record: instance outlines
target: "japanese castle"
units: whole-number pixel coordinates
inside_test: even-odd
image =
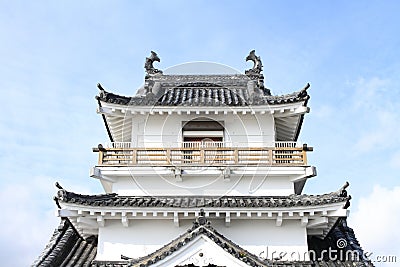
[[[316,176],[316,168],[308,163],[307,156],[314,149],[307,144],[297,142],[305,116],[309,111],[309,83],[302,89],[287,95],[273,95],[264,84],[261,59],[253,50],[245,59],[254,63],[253,67],[243,73],[178,74],[156,69],[152,64],[161,60],[154,51],[146,60],[144,84],[133,97],[122,96],[110,92],[98,84],[98,113],[102,118],[110,141],[95,146],[92,151],[98,154],[98,161],[90,171],[90,176],[100,182],[105,192],[98,195],[85,195],[70,191],[57,183],[57,192],[54,198],[60,223],[44,250],[31,266],[96,266],[123,267],[127,266],[212,267],[278,266],[282,267],[321,266],[373,266],[364,253],[346,219],[351,198],[346,191],[348,183],[344,181],[330,192],[318,195],[304,194],[303,189],[308,179]]]

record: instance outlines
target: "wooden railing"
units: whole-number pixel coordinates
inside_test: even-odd
[[[163,142],[163,144],[151,142],[141,143],[138,147],[172,147],[194,148],[205,147],[270,147],[272,146],[278,148],[293,148],[298,147],[298,142],[286,141],[277,141],[271,142],[267,144],[258,142],[244,142],[240,143],[236,142],[235,143],[229,142],[216,141],[188,142],[183,142],[167,143]],[[109,142],[104,145],[105,148],[132,148],[136,146],[132,143],[128,142]]]
[[[161,148],[130,148],[124,147],[104,148],[101,146],[92,150],[99,153],[99,160],[98,164],[102,166],[168,166],[217,166],[238,165],[287,166],[302,166],[307,165],[307,161],[306,152],[312,150],[306,146],[300,147],[245,147],[201,146]]]

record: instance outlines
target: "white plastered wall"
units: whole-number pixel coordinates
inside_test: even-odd
[[[157,113],[150,115],[137,115],[133,118],[132,131],[132,140],[133,146],[142,146],[144,145],[148,147],[161,145],[168,146],[172,145],[175,146],[182,141],[182,122],[201,118],[210,120],[221,121],[224,123],[225,131],[224,141],[234,143],[238,143],[242,146],[249,146],[259,144],[272,144],[275,139],[274,121],[273,116],[268,113],[264,114],[250,114],[250,110],[247,114],[234,114],[230,113],[226,115],[221,114],[217,115],[213,114],[203,115],[189,114],[191,115],[183,114],[179,115],[175,113],[170,115],[165,114],[161,115]]]
[[[215,220],[211,219],[211,224],[217,231],[238,245],[252,253],[262,258],[267,258],[271,259],[286,251],[285,259],[290,260],[293,255],[305,255],[303,260],[308,260],[307,255],[308,251],[306,229],[300,226],[299,220],[285,220],[281,226],[276,226],[274,220],[236,220],[232,222],[230,227],[226,227],[223,220]],[[147,255],[162,247],[185,232],[192,224],[192,220],[180,220],[180,227],[175,227],[172,221],[160,220],[149,220],[131,220],[128,227],[124,227],[119,220],[107,220],[105,227],[99,228],[99,239],[97,256],[96,260],[120,260],[122,255],[135,258]]]
[[[220,174],[200,175],[195,175],[183,176],[182,181],[177,181],[172,175],[164,176],[140,176],[133,174],[131,176],[119,177],[116,183],[113,184],[113,192],[122,195],[132,195],[136,196],[151,195],[213,195],[217,196],[222,195],[241,196],[239,195],[262,196],[286,196],[294,193],[294,186],[289,177],[285,176],[281,177],[277,176],[231,176],[228,181]]]

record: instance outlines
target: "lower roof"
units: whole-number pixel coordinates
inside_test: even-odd
[[[53,234],[42,253],[32,265],[32,266],[43,267],[58,266],[56,267],[77,266],[91,266],[92,261],[94,260],[97,252],[97,237],[93,236],[84,240],[79,234],[68,219],[62,218],[59,226],[55,229]]]
[[[252,254],[246,251],[239,246],[216,231],[213,227],[209,225],[204,217],[199,217],[192,227],[186,233],[167,244],[160,249],[144,257],[137,259],[132,259],[121,255],[121,261],[96,261],[97,237],[93,236],[84,240],[74,228],[70,221],[62,217],[60,225],[55,231],[48,244],[42,253],[32,266],[40,266],[44,267],[57,266],[76,266],[117,267],[140,266],[150,266],[169,256],[176,251],[180,249],[196,237],[200,235],[204,235],[210,238],[214,242],[237,259],[251,266],[256,266],[265,267],[269,266],[282,267],[330,267],[371,266],[375,266],[369,261],[361,258],[359,261],[350,260],[344,261],[334,261],[324,258],[322,251],[329,247],[337,251],[337,257],[341,252],[344,256],[348,250],[363,255],[363,251],[355,236],[354,231],[348,226],[345,218],[339,220],[335,226],[325,239],[321,239],[313,237],[308,239],[309,249],[315,251],[317,260],[303,261],[281,261],[263,260]],[[337,241],[343,239],[347,242],[347,246],[343,248],[338,248]],[[197,267],[191,264],[186,267]]]
[[[309,195],[305,194],[299,195],[294,194],[287,196],[264,196],[260,197],[244,196],[120,196],[116,193],[97,195],[84,195],[71,192],[62,189],[57,192],[56,200],[62,203],[70,203],[87,206],[130,207],[168,207],[183,208],[206,207],[236,208],[255,207],[305,207],[344,202],[346,202],[347,207],[351,198],[344,189],[329,193],[320,195]]]

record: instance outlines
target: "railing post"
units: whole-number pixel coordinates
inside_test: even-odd
[[[205,163],[205,148],[200,148],[200,163]]]
[[[136,149],[132,149],[132,164],[136,165],[137,163],[137,150]]]
[[[268,151],[270,165],[274,165],[273,154],[274,149],[272,148],[271,147]]]
[[[103,165],[103,151],[99,151],[98,163],[99,165]]]
[[[303,165],[307,165],[307,151],[303,150],[302,153],[302,157]]]
[[[166,158],[167,164],[172,164],[171,153],[171,149],[167,148],[169,149],[166,149]]]
[[[239,152],[238,148],[235,148],[234,151],[234,162],[235,164],[239,164]]]

